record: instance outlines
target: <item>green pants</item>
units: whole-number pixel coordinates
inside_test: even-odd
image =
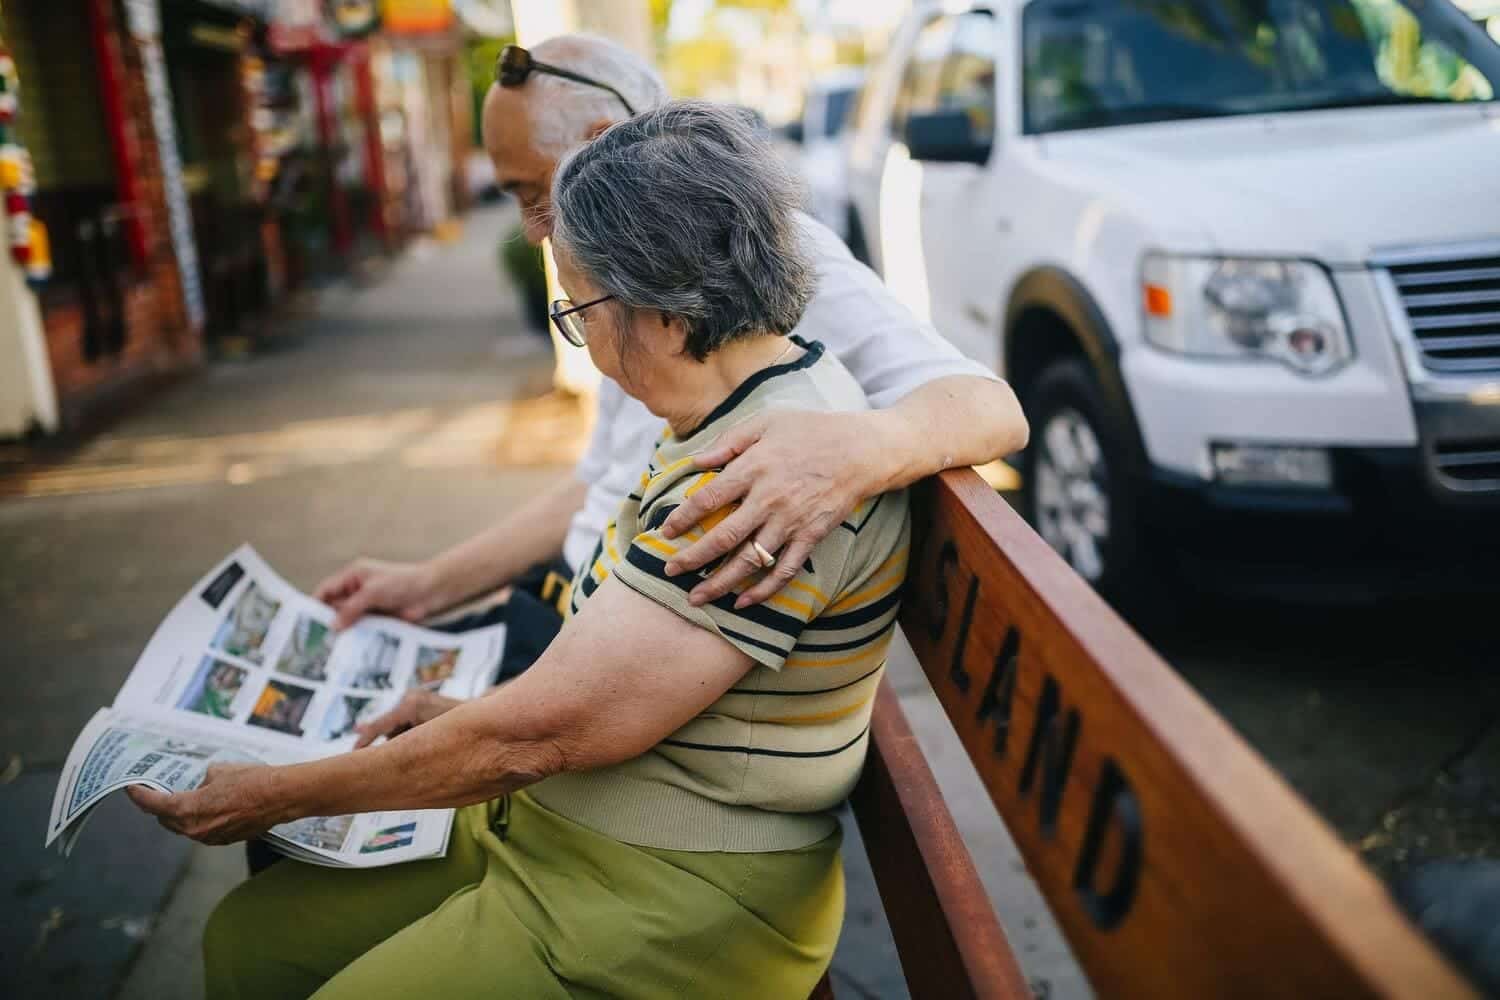
[[[285,860],[238,887],[219,904],[205,929],[204,950],[209,998],[355,1000],[436,996],[456,998],[681,997],[805,998],[828,965],[841,927],[844,890],[838,834],[801,851],[755,854],[675,852],[635,847],[597,834],[537,805],[523,793],[512,797],[504,840],[493,827],[500,805],[489,803],[459,809],[447,858],[363,871],[335,870]]]

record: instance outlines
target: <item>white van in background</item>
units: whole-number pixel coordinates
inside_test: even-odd
[[[1404,584],[1443,590],[1470,564],[1482,586],[1500,588],[1500,45],[1446,0],[1154,0],[1008,0],[994,3],[919,5],[903,25],[864,96],[849,150],[854,233],[892,289],[964,351],[1003,372],[1020,394],[1033,426],[1023,470],[1025,508],[1042,534],[1083,575],[1113,597],[1126,593],[1168,551],[1175,570],[1213,582],[1286,596],[1366,593]]]
[[[796,146],[790,157],[807,186],[808,212],[844,238],[848,235],[849,202],[846,172],[848,127],[851,112],[856,106],[864,79],[864,71],[856,69],[840,69],[820,76],[808,85],[802,117],[783,130],[783,136]]]

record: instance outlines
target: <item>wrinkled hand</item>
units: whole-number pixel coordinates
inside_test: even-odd
[[[415,726],[428,722],[462,703],[459,699],[448,698],[429,691],[417,689],[408,691],[393,709],[355,727],[358,737],[354,749],[366,747],[382,736],[395,736]]]
[[[432,573],[425,565],[390,562],[361,558],[323,581],[315,591],[315,597],[334,608],[337,613],[335,628],[340,629],[351,627],[364,613],[381,612],[413,622],[421,621],[437,611],[437,586]]]
[[[249,839],[290,818],[274,800],[271,783],[267,779],[274,768],[258,764],[215,764],[208,769],[203,782],[197,789],[170,794],[139,785],[127,787],[126,794],[140,809],[155,816],[164,828],[204,844],[221,845]]]
[[[731,552],[736,553],[691,592],[690,601],[697,606],[717,599],[762,570],[750,542],[754,540],[777,558],[774,567],[737,599],[736,608],[757,604],[776,594],[795,576],[812,550],[866,497],[876,492],[882,465],[879,438],[870,432],[867,414],[779,411],[760,414],[726,432],[714,445],[695,456],[699,469],[724,468],[720,475],[677,508],[662,527],[668,539],[686,532],[710,513],[739,501],[738,508],[694,543],[671,558],[665,569],[672,575],[694,571]]]

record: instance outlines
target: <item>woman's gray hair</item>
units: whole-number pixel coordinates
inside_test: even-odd
[[[700,101],[674,101],[612,126],[562,163],[553,181],[554,241],[596,285],[628,308],[658,310],[687,324],[686,351],[700,361],[736,338],[759,333],[789,333],[801,318],[815,281],[796,214],[801,191],[788,169],[765,141],[748,111]]]

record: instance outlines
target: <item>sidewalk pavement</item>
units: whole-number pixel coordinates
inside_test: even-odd
[[[61,464],[0,477],[0,633],[9,639],[3,658],[9,683],[0,704],[0,873],[12,899],[0,936],[0,995],[150,998],[161,1000],[202,996],[197,939],[211,906],[245,874],[240,850],[200,847],[165,834],[118,796],[106,804],[66,862],[40,847],[55,778],[74,737],[92,712],[110,701],[153,628],[189,583],[241,541],[249,541],[294,583],[306,588],[357,554],[415,560],[466,536],[567,471],[584,439],[585,415],[550,394],[551,349],[545,337],[523,329],[516,304],[497,271],[495,247],[514,215],[496,209],[474,214],[456,245],[416,247],[375,288],[331,290],[312,315],[298,319],[278,350],[245,361],[218,364],[166,394]],[[893,663],[892,676],[1028,973],[1053,998],[1089,994],[924,680],[908,654]],[[905,997],[893,947],[852,822],[846,850],[850,889],[846,931],[835,965],[835,987],[843,997]]]

